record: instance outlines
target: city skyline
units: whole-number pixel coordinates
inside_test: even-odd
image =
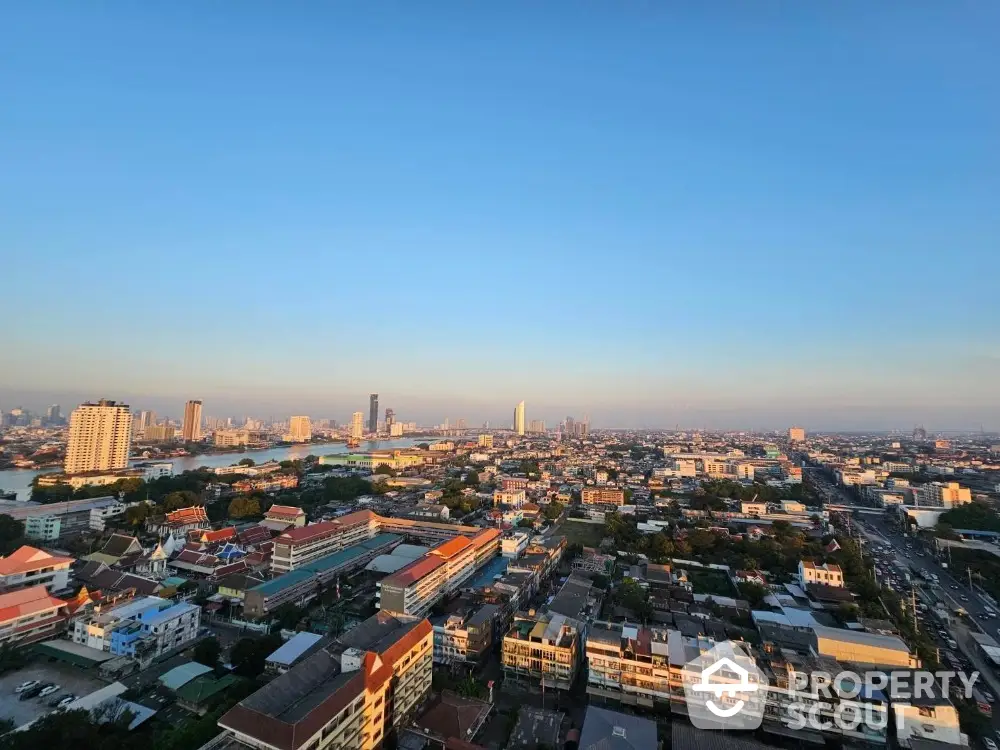
[[[580,9],[566,3],[450,12],[439,9],[318,8],[289,14],[251,2],[238,15],[204,8],[200,25],[176,10],[14,7],[9,21],[23,31],[4,49],[17,76],[5,80],[10,109],[24,114],[0,125],[0,199],[10,219],[0,223],[7,284],[0,314],[22,323],[0,328],[0,351],[11,354],[0,383],[0,407],[118,397],[168,414],[195,393],[219,411],[350,416],[376,386],[398,412],[432,424],[460,412],[473,422],[510,423],[510,405],[523,398],[546,424],[588,410],[595,425],[910,427],[916,423],[1000,429],[1000,341],[996,329],[996,147],[1000,110],[990,72],[1000,66],[997,6],[881,5],[854,10],[810,5],[785,10],[764,23],[735,4],[723,15],[671,7]],[[136,293],[100,295],[77,279],[94,273],[109,288],[129,290],[143,277],[171,294],[197,287],[157,325],[135,312]],[[269,354],[248,367],[242,357],[219,356],[217,343],[250,333]],[[112,362],[92,331],[105,329],[132,348]],[[503,294],[509,304],[476,315],[468,308]],[[373,304],[368,283],[374,258],[383,295]],[[295,288],[291,304],[261,305],[282,289]],[[262,39],[281,64],[257,55]]]

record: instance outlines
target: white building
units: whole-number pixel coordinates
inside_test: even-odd
[[[844,578],[842,570],[838,565],[828,563],[817,565],[811,561],[799,561],[798,576],[802,585],[813,584],[821,584],[829,586],[844,587]]]
[[[498,506],[502,505],[506,505],[519,508],[526,502],[526,494],[523,489],[511,490],[505,490],[499,489],[494,491],[493,497],[494,505]]]
[[[131,622],[145,612],[169,608],[170,601],[153,595],[134,599],[117,606],[97,611],[88,618],[76,619],[69,635],[74,643],[107,652],[111,647],[111,633],[123,624]]]
[[[4,558],[0,558],[0,593],[41,585],[50,593],[61,591],[68,587],[70,567],[74,561],[73,558],[56,556],[25,544]]]
[[[514,430],[517,435],[525,435],[525,403],[522,399],[517,405],[514,412]]]
[[[291,416],[289,424],[289,431],[288,440],[291,442],[309,442],[312,438],[311,420],[309,416]]]
[[[506,536],[501,539],[501,553],[503,557],[515,559],[520,557],[525,551],[530,543],[531,535],[526,532],[520,531],[515,531],[510,536]]]
[[[353,413],[352,418],[350,437],[361,440],[364,434],[364,414],[359,411]]]
[[[923,508],[929,507],[950,508],[971,502],[971,492],[969,488],[962,487],[956,482],[941,483],[935,482],[913,488],[914,505]]]
[[[102,400],[97,403],[83,403],[73,411],[70,418],[69,434],[64,469],[67,474],[73,474],[94,471],[108,471],[127,468],[131,440],[132,416],[128,405],[109,400]]]

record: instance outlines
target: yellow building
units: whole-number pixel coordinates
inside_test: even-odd
[[[791,427],[789,430],[789,441],[794,443],[795,442],[804,442],[806,437],[805,429],[800,427]]]
[[[109,400],[102,400],[97,403],[83,403],[73,411],[70,420],[69,437],[64,467],[65,473],[70,474],[97,471],[108,471],[127,468],[131,440],[132,416],[128,405]]]
[[[312,439],[311,420],[309,416],[291,416],[289,426],[289,440],[292,442],[308,442]]]
[[[514,430],[517,435],[525,435],[525,403],[522,399],[517,405],[514,412]]]
[[[182,428],[182,439],[185,441],[197,441],[201,439],[202,409],[202,401],[198,400],[191,400],[186,402],[184,412],[184,418]]]
[[[503,641],[502,662],[505,673],[509,679],[541,684],[548,688],[567,690],[572,686],[578,672],[580,651],[579,638],[581,627],[578,621],[563,615],[545,612],[533,616],[517,615]]]
[[[350,437],[357,439],[361,439],[364,434],[364,414],[359,411],[353,413],[352,418]]]
[[[482,434],[478,436],[478,447],[493,448],[493,435],[489,434]]]

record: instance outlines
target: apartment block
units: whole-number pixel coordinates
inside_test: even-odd
[[[625,505],[625,495],[624,490],[605,487],[584,487],[581,493],[581,500],[584,505],[597,505],[620,506]]]
[[[5,558],[0,558],[0,592],[7,592],[30,587],[43,586],[50,594],[68,588],[70,566],[76,561],[72,558],[52,555],[42,550],[24,544]]]
[[[274,474],[240,480],[231,485],[236,492],[245,493],[256,492],[273,493],[298,487],[298,476],[294,474]]]
[[[53,637],[63,629],[66,619],[66,602],[51,595],[43,584],[0,594],[0,646],[11,646],[16,647]]]
[[[131,621],[114,629],[111,634],[110,653],[121,656],[131,656],[142,661],[158,657],[167,652],[183,646],[196,638],[200,624],[201,607],[190,603],[169,604],[163,608],[145,610],[133,616]]]
[[[429,612],[435,603],[459,588],[481,567],[498,554],[500,532],[495,529],[486,529],[471,537],[457,537],[442,543],[420,558],[379,582],[376,596],[379,608],[386,611],[410,615],[422,616]]]
[[[382,747],[387,735],[395,729],[407,725],[430,692],[432,673],[433,632],[428,620],[379,612],[328,646],[315,652],[238,704],[220,718],[219,725],[235,746],[287,750],[368,750]]]
[[[111,650],[112,633],[117,629],[127,626],[140,618],[144,612],[155,613],[170,607],[171,601],[155,596],[144,596],[107,606],[97,606],[89,617],[75,619],[69,635],[74,643],[98,650],[107,652]]]
[[[306,416],[291,416],[289,426],[289,434],[288,439],[292,442],[309,442],[312,438],[312,426],[310,417]]]
[[[505,505],[518,508],[525,504],[526,500],[526,494],[524,489],[496,489],[493,494],[493,502],[495,506]]]
[[[492,604],[485,604],[477,608],[465,609],[451,614],[441,615],[431,619],[434,632],[434,663],[452,666],[456,664],[475,665],[485,661],[493,641],[493,623],[497,615],[498,607]]]
[[[73,411],[70,418],[69,433],[64,468],[67,475],[95,471],[107,471],[127,468],[132,428],[132,416],[128,405],[109,400],[102,400],[97,403],[83,403]]]
[[[503,639],[502,663],[506,678],[531,684],[538,684],[550,689],[569,690],[577,676],[580,664],[580,635],[583,624],[563,615],[543,612],[536,615],[519,614],[515,617],[510,629]]]
[[[478,447],[493,448],[494,444],[493,435],[489,434],[479,434],[477,442]]]
[[[921,507],[927,507],[950,508],[972,502],[970,488],[961,487],[958,482],[941,483],[935,482],[913,488],[914,505]]]

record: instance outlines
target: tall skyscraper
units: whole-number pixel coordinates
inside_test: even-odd
[[[388,434],[392,435],[392,427],[395,422],[395,417],[393,408],[385,408],[385,427]]]
[[[529,423],[529,427],[528,431],[532,433],[545,433],[546,431],[545,424],[544,420],[531,420]]]
[[[58,423],[61,418],[61,412],[59,404],[53,404],[48,408],[47,412],[46,417],[49,423]]]
[[[298,442],[307,442],[312,439],[311,426],[311,420],[309,416],[292,416],[290,419],[289,432],[291,441]]]
[[[376,433],[378,428],[378,416],[379,406],[377,393],[370,394],[370,400],[369,421],[368,428],[370,433]]]
[[[202,401],[198,400],[190,400],[185,403],[182,431],[182,440],[187,441],[197,441],[201,439],[202,412]]]
[[[127,468],[131,438],[132,416],[128,405],[109,400],[101,400],[97,403],[83,403],[71,413],[69,435],[64,469],[67,475],[93,471],[109,471]]]
[[[567,416],[565,422],[565,433],[571,437],[575,435],[575,420],[572,416]]]
[[[525,435],[525,403],[522,399],[516,406],[514,412],[514,430],[517,435]]]
[[[358,411],[353,413],[352,418],[351,430],[350,437],[357,439],[361,439],[364,434],[364,417],[363,412]]]

